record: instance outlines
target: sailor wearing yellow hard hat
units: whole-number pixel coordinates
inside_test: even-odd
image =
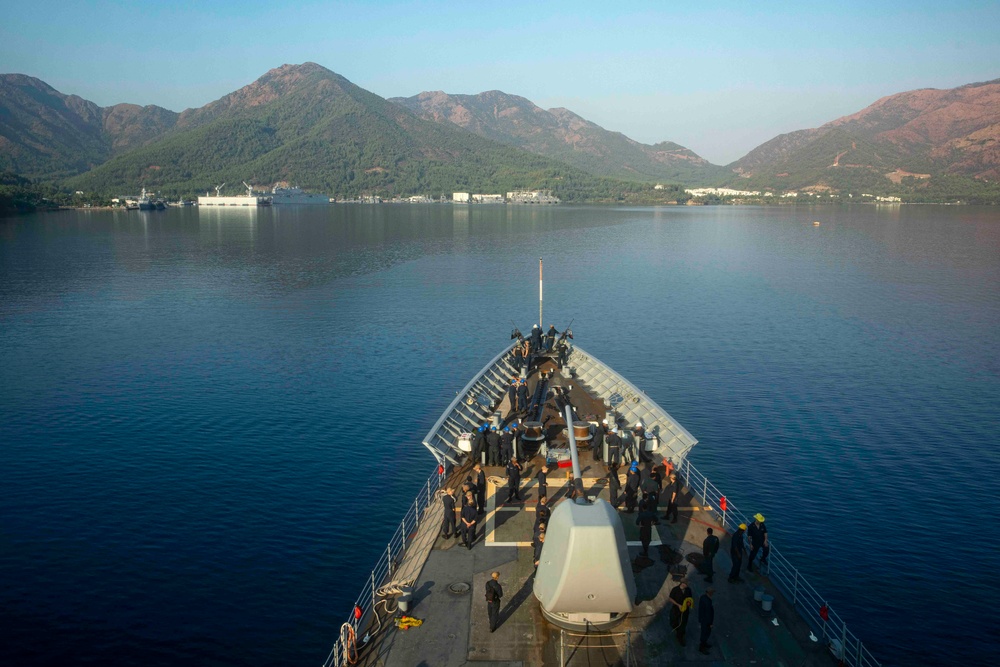
[[[758,552],[761,552],[760,566],[766,567],[769,553],[769,546],[767,534],[767,529],[765,525],[765,517],[760,513],[754,514],[754,521],[747,529],[747,534],[749,538],[751,546],[751,550],[749,556],[747,569],[752,573],[755,559]]]

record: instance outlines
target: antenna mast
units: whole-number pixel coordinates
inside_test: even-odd
[[[543,325],[543,262],[541,258],[539,260],[539,319],[538,323],[540,329]]]

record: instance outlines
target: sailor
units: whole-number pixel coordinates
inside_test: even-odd
[[[447,538],[458,537],[459,531],[456,525],[456,519],[454,489],[450,488],[446,488],[442,495],[443,511],[442,531],[441,536]]]
[[[471,493],[467,494],[467,501],[461,512],[462,532],[463,541],[467,549],[471,550],[472,546],[476,539],[476,531],[478,516],[474,500]]]
[[[666,487],[665,492],[668,498],[668,506],[663,519],[669,519],[673,517],[671,523],[677,523],[678,519],[678,511],[677,502],[679,498],[681,485],[676,473],[671,471],[669,475],[669,480]]]
[[[500,435],[500,441],[501,461],[503,465],[507,465],[512,458],[514,453],[513,448],[513,435],[512,435],[509,427],[505,427]]]
[[[537,544],[538,538],[540,534],[546,532],[547,522],[539,522],[535,524],[531,543],[533,547]]]
[[[620,493],[620,483],[617,465],[611,464],[608,468],[608,481],[610,501],[611,505],[617,509],[620,504],[619,491]]]
[[[621,442],[622,457],[624,462],[629,463],[637,461],[634,450],[634,439],[633,434],[627,427],[622,427],[619,431],[619,435]]]
[[[508,483],[508,494],[506,502],[510,502],[515,498],[520,502],[522,499],[519,492],[521,469],[520,463],[513,457],[508,462],[506,467]]]
[[[641,461],[646,460],[644,451],[645,437],[645,428],[641,421],[638,421],[633,427],[632,432],[635,443],[636,453],[637,459]]]
[[[518,460],[523,462],[524,458],[523,455],[522,442],[520,438],[520,431],[518,422],[514,421],[509,426],[512,440],[513,454]]]
[[[477,463],[481,462],[486,443],[485,432],[488,427],[488,424],[484,424],[478,428],[474,436],[472,446],[471,460]]]
[[[490,632],[494,632],[499,624],[499,618],[501,603],[503,595],[503,590],[498,580],[500,574],[497,570],[491,573],[491,578],[486,584],[485,595],[487,604]]]
[[[605,436],[605,425],[601,424],[595,428],[591,443],[593,460],[598,462],[602,460],[602,453]]]
[[[714,606],[712,600],[715,591],[713,587],[709,587],[706,591],[700,598],[698,604],[698,616],[700,627],[700,634],[699,651],[703,654],[708,655],[711,646],[708,642],[714,622]]]
[[[554,325],[550,324],[550,327],[546,333],[545,338],[545,347],[546,351],[551,351],[554,345],[555,337],[560,333],[555,329]]]
[[[517,342],[514,345],[513,349],[514,365],[516,370],[520,371],[523,365],[524,353],[523,338],[519,338]]]
[[[516,414],[519,410],[517,399],[517,387],[518,379],[514,377],[507,389],[507,395],[509,403],[509,414]]]
[[[486,439],[488,454],[488,465],[493,466],[497,466],[501,465],[500,450],[500,437],[495,427],[490,427],[486,435]]]
[[[528,392],[526,381],[522,379],[518,383],[516,392],[517,394],[517,403],[519,412],[526,413],[529,407]]]
[[[477,462],[473,468],[476,474],[474,485],[476,493],[476,506],[478,514],[484,514],[486,507],[486,476],[481,465]]]
[[[649,477],[655,483],[658,497],[662,491],[663,485],[663,476],[660,470],[660,466],[653,464],[649,471]]]
[[[648,498],[650,503],[650,507],[654,512],[659,502],[659,488],[657,482],[653,477],[653,473],[656,468],[652,466],[647,465],[648,476],[641,481],[640,488],[644,498]]]
[[[617,467],[621,464],[621,440],[618,434],[618,428],[612,428],[606,439],[608,447],[608,464]]]
[[[705,575],[705,581],[711,583],[714,575],[714,558],[719,549],[719,538],[713,534],[713,530],[710,526],[707,530],[707,536],[703,542],[703,557],[702,570]]]
[[[534,551],[533,555],[534,567],[537,570],[540,560],[541,553],[544,545],[545,537],[545,531],[540,532],[536,541],[534,545]]]
[[[648,497],[643,499],[636,522],[639,527],[639,533],[643,551],[643,556],[648,557],[648,551],[651,540],[652,530],[652,526],[659,523],[655,506]]]
[[[682,579],[680,583],[671,590],[669,594],[669,599],[671,603],[670,618],[671,626],[674,631],[681,646],[685,646],[686,627],[691,607],[693,607],[693,593],[689,587],[686,579]]]
[[[626,512],[631,513],[635,511],[637,501],[638,491],[641,479],[641,474],[639,471],[637,461],[632,463],[626,476],[625,499]]]
[[[536,528],[542,524],[547,524],[551,515],[551,510],[547,503],[547,496],[541,496],[538,500],[536,508],[536,515],[535,522]]]
[[[474,482],[472,482],[471,477],[463,483],[459,493],[459,499],[461,503],[461,507],[464,508],[467,503],[467,497],[471,492],[474,496],[476,486]],[[473,500],[473,505],[475,508],[475,500]]]
[[[738,531],[731,537],[730,553],[732,561],[732,567],[728,579],[729,583],[743,583],[743,579],[739,575],[743,557],[745,553],[745,532],[747,528],[746,524],[740,523]]]
[[[769,553],[769,547],[767,535],[767,529],[764,524],[765,518],[762,514],[758,513],[754,516],[754,520],[747,529],[747,533],[751,546],[747,567],[748,572],[752,572],[755,558],[759,550],[763,552],[760,562],[760,566],[766,566]]]
[[[538,324],[534,324],[532,330],[530,340],[530,350],[536,354],[540,352],[542,348],[542,333]]]
[[[541,468],[535,476],[538,484],[538,498],[544,498],[547,496],[547,475],[549,470],[546,464],[543,464]]]

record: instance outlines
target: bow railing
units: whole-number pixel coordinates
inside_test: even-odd
[[[774,545],[769,535],[769,548],[768,563],[764,570],[769,580],[784,596],[818,636],[817,640],[827,644],[834,656],[844,664],[854,667],[879,667],[879,663],[856,635],[848,629],[846,622],[834,611],[827,601],[781,553]],[[717,513],[724,529],[731,533],[742,523],[749,525],[753,520],[739,510],[730,499],[726,496],[685,458],[677,469],[693,495],[698,496]]]

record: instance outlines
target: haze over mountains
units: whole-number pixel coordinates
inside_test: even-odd
[[[18,74],[0,75],[0,169],[47,180],[62,180],[73,188],[107,192],[136,190],[142,186],[180,191],[205,190],[211,183],[248,181],[264,187],[283,180],[334,194],[408,194],[541,188],[558,190],[570,199],[602,198],[626,191],[651,190],[651,183],[679,183],[690,186],[726,184],[745,189],[872,191],[935,191],[1000,179],[1000,79],[947,90],[918,90],[886,97],[863,110],[821,126],[774,137],[728,167],[714,166],[688,149],[668,141],[649,146],[596,125],[566,109],[543,110],[525,98],[495,90],[467,96],[428,91],[412,97],[386,100],[313,63],[277,67],[252,83],[205,106],[177,113],[160,107],[120,104],[104,108],[74,95],[65,95],[36,78]]]

